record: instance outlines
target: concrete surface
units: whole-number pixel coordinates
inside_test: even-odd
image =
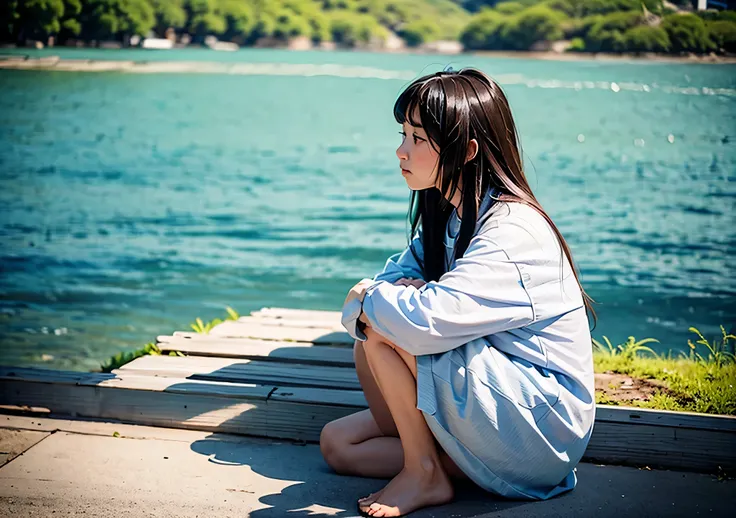
[[[0,516],[173,517],[244,517],[263,518],[332,516],[345,517],[358,516],[355,500],[385,485],[387,481],[338,476],[324,463],[317,445],[302,445],[230,435],[81,420],[67,420],[0,415],[1,451],[7,451],[3,444],[14,444],[24,452],[0,468]],[[730,516],[736,502],[736,480],[721,481],[712,476],[691,473],[581,464],[578,469],[579,485],[573,492],[545,502],[513,502],[500,500],[476,488],[458,488],[456,501],[449,505],[417,511],[411,517],[505,517],[710,516]]]
[[[24,452],[49,435],[48,432],[33,431],[6,429],[0,428],[0,467]]]

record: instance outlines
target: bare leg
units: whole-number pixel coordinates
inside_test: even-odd
[[[396,426],[370,369],[365,354],[363,342],[356,341],[354,347],[354,356],[357,374],[370,408],[341,418],[329,423],[323,428],[320,440],[320,446],[326,462],[337,472],[341,474],[377,478],[393,478],[402,471],[404,463],[404,453]],[[468,478],[436,443],[443,467],[451,478],[470,482]],[[413,375],[416,375],[416,359],[401,349],[395,349],[404,359]],[[381,493],[379,492],[365,498],[371,498]]]
[[[381,517],[398,516],[426,506],[445,504],[453,499],[454,493],[450,480],[442,465],[434,438],[421,413],[417,408],[415,371],[411,370],[395,346],[370,329],[366,329],[368,339],[364,345],[367,360],[374,377],[395,422],[400,437],[404,455],[404,464],[401,471],[381,492],[369,506],[360,503],[362,511],[372,516]]]

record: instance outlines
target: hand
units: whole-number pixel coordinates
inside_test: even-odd
[[[418,289],[427,284],[424,280],[420,279],[401,278],[394,283],[396,285],[409,286],[413,286]]]
[[[343,306],[347,304],[354,299],[358,299],[362,302],[365,296],[365,292],[368,286],[372,285],[375,282],[371,279],[364,279],[359,282],[349,291],[344,303]]]
[[[358,321],[365,325],[365,327],[370,327],[370,323],[367,317],[364,312],[361,311],[360,315],[359,316]]]

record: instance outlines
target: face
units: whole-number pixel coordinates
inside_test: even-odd
[[[439,154],[432,146],[426,133],[422,127],[412,126],[408,120],[402,124],[402,142],[396,152],[399,161],[402,174],[411,190],[422,190],[437,186],[438,176]],[[419,120],[419,116],[415,112],[415,120]]]

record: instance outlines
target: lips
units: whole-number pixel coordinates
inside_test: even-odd
[[[402,174],[410,174],[411,172],[409,170],[405,169],[402,168],[401,170]]]

